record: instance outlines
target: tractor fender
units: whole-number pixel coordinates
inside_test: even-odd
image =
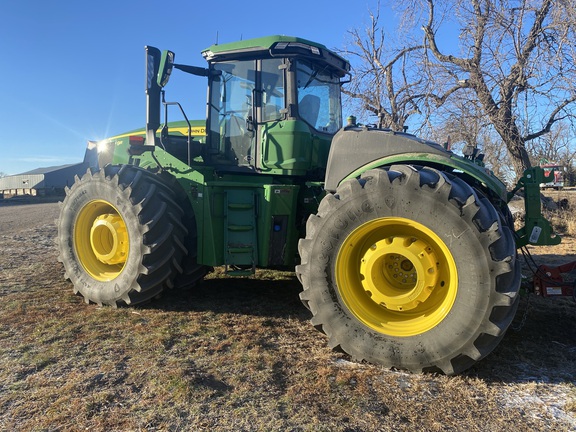
[[[347,127],[340,130],[333,138],[329,155],[325,180],[325,189],[330,192],[335,192],[339,184],[347,179],[358,177],[364,172],[370,169],[395,164],[411,164],[436,167],[450,172],[455,171],[472,177],[487,188],[492,190],[501,200],[507,201],[506,185],[493,175],[490,170],[471,161],[463,158],[446,149],[437,143],[421,139],[411,134],[384,129],[378,129],[363,127]]]

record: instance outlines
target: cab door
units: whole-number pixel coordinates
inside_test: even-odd
[[[210,83],[209,126],[209,133],[210,147],[213,155],[212,160],[217,164],[249,167],[254,164],[255,144],[254,124],[256,85],[256,61],[252,60],[240,61],[221,62],[214,65],[214,69],[221,72],[213,77]]]

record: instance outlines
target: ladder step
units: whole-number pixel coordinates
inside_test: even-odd
[[[244,247],[229,247],[228,249],[228,253],[236,254],[249,253],[251,254],[253,250],[253,247],[251,246],[248,246]]]
[[[232,275],[249,275],[254,272],[251,270],[245,271],[249,265],[253,270],[257,262],[257,242],[256,233],[257,229],[256,225],[257,217],[256,211],[257,207],[256,202],[257,198],[255,190],[249,189],[238,189],[234,188],[225,192],[224,213],[224,261],[227,268],[226,273]],[[231,266],[231,271],[228,271],[228,266]]]
[[[255,228],[251,225],[228,225],[228,230],[236,232],[242,232],[251,231]]]
[[[251,203],[228,203],[228,208],[232,210],[250,210],[254,208],[254,205]]]

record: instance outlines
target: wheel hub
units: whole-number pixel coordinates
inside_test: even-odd
[[[90,230],[90,242],[94,253],[97,259],[101,262],[110,265],[119,264],[125,262],[128,251],[128,236],[125,224],[120,215],[108,214],[98,216],[95,220]]]
[[[364,289],[374,302],[387,309],[398,311],[410,310],[415,308],[429,297],[437,283],[438,273],[436,268],[438,260],[431,248],[424,242],[413,237],[395,236],[378,241],[368,248],[361,260],[360,270],[362,285]]]
[[[458,274],[454,259],[449,248],[431,229],[416,221],[400,217],[384,217],[361,224],[348,235],[339,249],[335,264],[335,275],[339,293],[348,310],[360,321],[373,330],[389,335],[401,337],[419,335],[435,327],[445,318],[454,303],[458,289]]]
[[[118,210],[107,201],[103,200],[94,200],[89,202],[78,211],[74,227],[74,244],[79,263],[92,278],[99,281],[109,281],[114,279],[122,273],[128,259],[130,247],[130,236],[125,222]]]

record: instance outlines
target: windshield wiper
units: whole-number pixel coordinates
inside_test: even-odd
[[[310,76],[310,77],[304,86],[303,89],[306,89],[316,77],[318,75],[319,71],[320,70],[315,70]]]

